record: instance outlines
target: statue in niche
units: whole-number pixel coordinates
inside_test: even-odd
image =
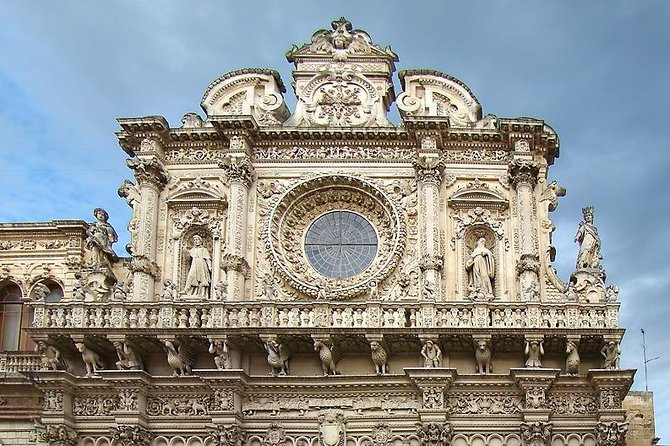
[[[109,215],[103,208],[95,208],[93,212],[97,222],[89,224],[87,228],[87,234],[86,245],[91,254],[91,261],[94,266],[111,266],[111,263],[118,258],[116,254],[112,248],[112,244],[118,240],[118,236],[111,224],[108,223]]]
[[[620,356],[621,352],[619,344],[614,341],[608,341],[602,348],[600,353],[604,359],[604,369],[619,369]]]
[[[485,245],[486,241],[484,237],[480,237],[477,242],[466,263],[466,270],[468,273],[470,296],[471,299],[491,299],[493,296],[493,280],[495,276],[495,263],[493,254]]]
[[[203,244],[202,236],[194,235],[192,239],[193,241],[193,247],[188,251],[191,258],[190,266],[185,285],[185,292],[190,295],[204,298],[208,296],[211,278],[211,271],[212,267],[210,254],[208,250]]]
[[[114,341],[113,345],[117,353],[118,360],[116,364],[118,370],[143,370],[143,364],[141,358],[127,342]]]
[[[577,269],[599,269],[602,257],[600,253],[601,242],[599,237],[597,228],[593,223],[594,207],[582,207],[584,221],[580,222],[578,230],[574,241],[579,243],[579,251],[576,265]]]
[[[431,340],[427,340],[422,348],[421,353],[424,359],[424,368],[437,368],[441,367],[442,357],[442,353],[440,348],[435,342]]]
[[[531,340],[533,341],[527,341],[524,352],[527,357],[525,364],[526,367],[531,368],[537,368],[542,367],[541,356],[544,355],[543,341]]]

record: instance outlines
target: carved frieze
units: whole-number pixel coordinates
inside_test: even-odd
[[[452,396],[448,397],[448,406],[452,414],[463,415],[511,415],[519,413],[523,406],[521,396],[500,394],[500,395],[466,394],[462,395]]]
[[[597,413],[598,409],[598,403],[595,396],[590,394],[583,394],[567,392],[553,392],[548,395],[547,406],[552,410],[555,415],[569,416],[578,415],[593,415]]]
[[[272,146],[256,148],[254,152],[254,159],[261,161],[282,160],[280,161],[303,162],[319,159],[332,160],[342,160],[361,161],[382,160],[411,161],[414,157],[415,150],[411,147],[391,146],[359,146],[353,145],[331,146],[302,146],[294,145],[292,146]]]
[[[111,414],[117,407],[117,400],[115,396],[111,395],[97,395],[99,396],[75,397],[74,399],[72,413],[76,416],[103,416]]]

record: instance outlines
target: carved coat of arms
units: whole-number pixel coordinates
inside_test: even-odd
[[[342,412],[336,410],[332,410],[324,413],[319,416],[320,425],[319,430],[319,435],[321,446],[344,446],[346,436],[345,433],[345,418]]]

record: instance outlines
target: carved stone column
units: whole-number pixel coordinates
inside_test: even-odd
[[[513,159],[509,165],[510,183],[516,189],[519,225],[517,230],[520,252],[520,258],[517,264],[517,273],[519,277],[521,300],[526,301],[538,300],[540,295],[539,274],[539,256],[535,247],[534,236],[535,227],[533,223],[533,191],[536,184],[539,171],[539,166],[537,162],[527,160]]]
[[[154,300],[154,294],[155,282],[158,277],[159,273],[156,263],[158,217],[160,192],[168,182],[168,174],[164,166],[164,154],[162,145],[156,140],[147,138],[142,141],[136,158],[127,160],[127,164],[134,172],[140,195],[139,204],[134,207],[136,229],[132,233],[132,256],[131,269],[133,273],[133,284],[132,301],[149,301]]]
[[[248,141],[240,136],[231,136],[230,141],[230,154],[220,162],[220,166],[224,171],[226,181],[229,187],[229,206],[228,225],[226,233],[226,252],[222,260],[222,268],[226,271],[228,288],[227,293],[228,299],[235,300],[242,300],[244,296],[244,282],[248,267],[246,259],[247,235],[247,219],[249,195],[249,189],[255,175],[254,168],[248,155],[249,147]]]
[[[440,219],[439,198],[439,190],[442,180],[442,176],[445,166],[437,149],[436,142],[433,137],[424,137],[421,142],[421,153],[414,164],[418,185],[418,196],[420,217],[421,251],[420,265],[423,275],[421,286],[423,299],[436,300],[440,298],[441,271],[443,266],[443,258],[441,254],[439,223]]]

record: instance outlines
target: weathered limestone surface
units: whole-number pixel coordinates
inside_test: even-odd
[[[575,271],[566,283],[555,274],[551,214],[567,191],[548,175],[560,149],[556,132],[541,119],[484,116],[480,102],[461,80],[434,70],[408,70],[398,73],[402,90],[396,98],[393,82],[398,56],[342,17],[286,54],[294,69],[295,111],[286,107],[284,83],[275,70],[253,68],[226,73],[207,87],[201,102],[204,115],[188,112],[176,128],[159,116],[119,118],[118,142],[127,155],[128,175],[117,192],[132,209],[126,255],[115,246],[120,228],[112,228],[106,210],[95,208],[93,221],[0,224],[0,289],[18,316],[2,319],[7,351],[0,352],[0,443],[70,446],[142,445],[311,446],[471,446],[477,444],[519,446],[612,446],[653,444],[653,407],[650,394],[628,394],[635,370],[621,370],[618,286],[607,283],[593,208],[586,205],[575,240],[580,246]],[[386,115],[396,101],[402,121],[396,126]]]

